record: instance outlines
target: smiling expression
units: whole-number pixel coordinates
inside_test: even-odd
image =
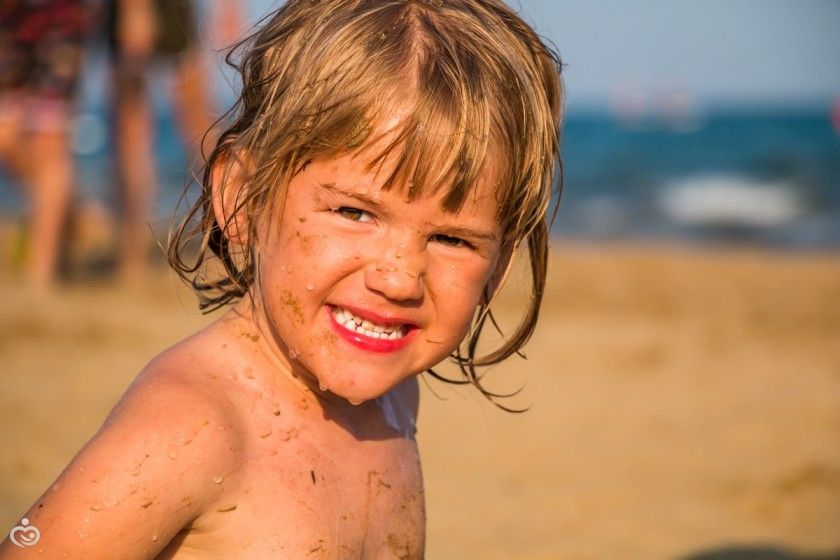
[[[442,210],[443,190],[408,201],[399,188],[384,190],[381,185],[386,168],[369,170],[367,151],[312,161],[290,180],[281,218],[264,220],[259,229],[258,284],[254,287],[260,323],[268,329],[274,349],[310,387],[320,387],[355,403],[379,397],[401,381],[434,366],[456,349],[466,334],[486,284],[500,265],[501,232],[497,220],[497,205],[491,181],[479,181],[460,210],[454,213]]]

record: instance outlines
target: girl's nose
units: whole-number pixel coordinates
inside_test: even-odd
[[[392,301],[404,303],[418,303],[422,300],[424,293],[424,278],[425,272],[424,257],[418,255],[412,258],[404,254],[394,253],[385,258],[374,260],[366,267],[364,276],[366,288],[379,293],[384,297]]]

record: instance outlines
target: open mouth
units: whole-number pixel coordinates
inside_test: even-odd
[[[407,329],[406,325],[402,324],[394,325],[383,325],[375,323],[361,317],[346,309],[336,306],[332,310],[332,314],[338,324],[351,331],[363,334],[371,338],[395,340],[404,337]]]
[[[358,310],[351,310],[342,306],[332,305],[328,309],[335,330],[346,340],[357,346],[367,350],[386,352],[396,350],[405,346],[416,328],[413,324],[399,321],[371,317],[367,312],[363,317]]]

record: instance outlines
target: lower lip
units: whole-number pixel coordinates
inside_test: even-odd
[[[386,353],[398,351],[406,346],[410,341],[417,329],[413,328],[409,328],[402,338],[394,339],[381,339],[370,337],[361,333],[349,330],[338,323],[332,312],[333,307],[327,307],[326,309],[333,328],[339,336],[351,344],[363,350],[380,353]]]

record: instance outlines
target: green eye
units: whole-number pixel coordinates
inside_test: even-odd
[[[465,240],[457,237],[441,234],[437,234],[432,236],[432,240],[447,246],[454,247],[459,247],[472,248],[471,244]]]
[[[356,208],[350,207],[341,207],[335,210],[336,213],[349,220],[362,222],[366,222],[371,221],[371,217],[369,213],[363,210]]]

